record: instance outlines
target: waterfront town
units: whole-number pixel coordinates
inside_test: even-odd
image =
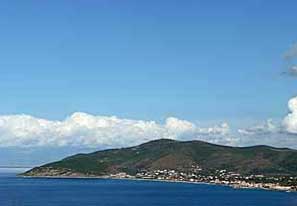
[[[190,183],[201,183],[221,185],[229,186],[238,189],[259,189],[274,190],[290,192],[297,192],[297,176],[283,175],[271,176],[267,176],[260,174],[245,175],[229,171],[225,169],[204,170],[198,165],[193,165],[189,168],[182,167],[177,169],[151,169],[138,171],[134,175],[124,172],[115,172],[110,174],[100,175],[92,173],[84,173],[75,172],[70,169],[63,168],[41,167],[24,175],[24,177],[35,177],[58,178],[95,178],[118,179],[143,180]]]
[[[67,169],[47,167],[38,168],[36,175],[33,171],[24,176],[40,177],[63,178],[101,178],[120,179],[143,180],[165,181],[170,182],[197,183],[202,183],[222,185],[228,186],[239,189],[242,188],[274,190],[290,192],[297,192],[297,176],[282,175],[274,176],[265,176],[261,174],[244,175],[226,170],[226,169],[203,170],[199,165],[193,165],[189,168],[169,169],[143,170],[139,171],[134,175],[124,172],[118,172],[111,174],[101,175],[97,175],[90,173],[83,174]]]
[[[243,175],[225,170],[202,171],[204,170],[197,165],[193,165],[191,169],[186,172],[171,169],[145,170],[139,172],[134,176],[128,174],[124,172],[113,174],[108,176],[109,178],[122,179],[132,179],[153,180],[175,182],[198,183],[204,183],[222,185],[230,186],[234,188],[239,188],[262,189],[283,191],[290,192],[297,191],[297,176],[265,176],[260,174],[254,175]]]

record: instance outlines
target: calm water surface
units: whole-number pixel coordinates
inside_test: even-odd
[[[85,179],[46,179],[20,178],[15,176],[16,171],[0,171],[0,206],[95,206],[166,206],[184,206],[188,205],[195,206],[297,206],[297,193],[275,192],[259,190],[236,190],[228,187],[199,184],[166,183],[141,181],[115,180]]]

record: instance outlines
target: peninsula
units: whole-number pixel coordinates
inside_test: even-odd
[[[237,188],[255,188],[290,191],[297,191],[297,150],[285,148],[277,148],[266,146],[238,147],[221,146],[200,141],[179,141],[164,139],[151,141],[137,146],[127,148],[103,150],[88,154],[79,154],[68,157],[60,161],[51,163],[30,170],[20,175],[27,177],[86,177],[144,179],[164,181],[176,181],[196,183],[208,183],[228,185]]]

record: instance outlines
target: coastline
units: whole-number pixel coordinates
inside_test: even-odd
[[[155,182],[172,183],[191,184],[200,185],[210,185],[217,186],[230,187],[237,190],[238,189],[258,190],[262,190],[280,192],[297,192],[297,191],[293,190],[272,188],[258,187],[247,187],[238,185],[230,184],[219,183],[205,182],[194,182],[190,181],[170,180],[163,179],[135,178],[122,178],[118,177],[102,176],[82,176],[84,175],[78,176],[32,176],[18,175],[16,176],[24,178],[41,179],[91,179],[112,180],[118,180],[139,181]]]

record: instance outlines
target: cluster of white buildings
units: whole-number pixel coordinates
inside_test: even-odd
[[[203,171],[199,165],[193,165],[185,171],[180,171],[172,169],[143,170],[139,172],[134,176],[129,175],[125,173],[119,173],[109,176],[112,178],[130,178],[145,179],[171,181],[199,183],[203,182],[204,183],[219,184],[231,186],[235,188],[255,188],[276,190],[289,191],[296,191],[297,189],[296,185],[293,184],[285,185],[280,184],[284,182],[284,180],[288,183],[292,182],[297,181],[297,177],[287,177],[284,179],[284,177],[266,177],[262,175],[254,175],[244,176],[238,173],[233,172],[229,172],[226,170],[215,170],[211,172],[207,171]]]

